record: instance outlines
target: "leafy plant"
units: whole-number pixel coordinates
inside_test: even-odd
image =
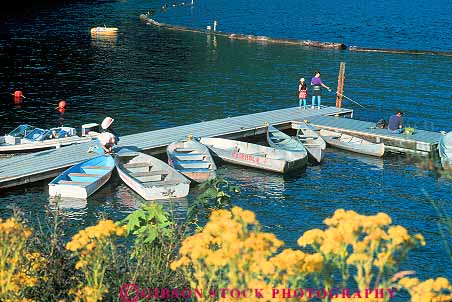
[[[128,215],[120,224],[125,224],[127,235],[131,234],[136,237],[135,242],[136,245],[147,244],[152,244],[157,237],[170,238],[173,234],[173,228],[174,224],[161,205],[154,203],[142,206],[141,208]],[[132,254],[132,259],[133,257],[135,254]]]
[[[233,186],[226,180],[222,178],[217,178],[204,182],[198,188],[203,191],[195,200],[191,207],[187,210],[187,221],[192,224],[193,224],[199,228],[198,222],[202,219],[207,219],[211,212],[211,211],[230,207],[231,195],[240,191],[238,186]]]
[[[169,266],[177,254],[175,254],[185,232],[185,225],[177,225],[167,211],[166,213],[161,204],[151,203],[153,204],[142,205],[141,208],[130,214],[120,222],[125,226],[127,234],[133,238],[132,252],[130,256],[131,262],[128,269],[129,273],[129,278],[125,281],[132,283],[146,284],[146,286],[154,288],[167,287],[170,285],[175,288],[178,287],[182,288],[186,285],[186,281],[181,273],[171,271]]]

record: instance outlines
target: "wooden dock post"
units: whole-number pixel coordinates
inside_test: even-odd
[[[337,89],[336,106],[337,108],[341,108],[342,106],[342,102],[344,86],[345,74],[345,62],[341,62],[338,76],[338,85]]]

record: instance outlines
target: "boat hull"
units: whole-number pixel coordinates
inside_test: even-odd
[[[214,156],[218,157],[225,162],[273,172],[285,174],[301,170],[307,165],[307,156],[306,152],[295,152],[284,150],[243,142],[218,138],[201,138],[200,142],[204,144],[213,152]]]
[[[112,156],[101,155],[76,165],[68,169],[63,172],[49,183],[49,196],[55,196],[85,199],[89,197],[107,183],[111,176],[114,166],[114,162]]]
[[[318,164],[322,162],[324,158],[326,146],[326,142],[310,125],[303,123],[299,123],[297,126],[298,131],[296,136],[297,140],[301,142],[307,150],[310,162],[316,164]]]
[[[188,140],[184,141],[178,141],[170,144],[167,148],[168,164],[175,169],[191,180],[196,183],[201,183],[216,178],[216,170],[217,168],[213,158],[208,148],[197,141],[193,140]]]
[[[95,28],[91,28],[90,32],[92,36],[97,35],[116,35],[118,32],[118,28],[112,27],[93,27]]]
[[[452,132],[449,132],[441,137],[441,138],[438,145],[438,150],[441,161],[442,166],[444,169],[448,169],[452,168]]]
[[[74,144],[87,142],[91,141],[94,137],[66,137],[68,138],[46,140],[46,141],[23,143],[14,145],[0,144],[0,153],[10,153],[31,152],[61,147]]]
[[[382,157],[385,151],[385,145],[382,143],[373,143],[363,139],[335,132],[325,130],[321,129],[320,134],[327,144],[342,149],[352,152],[363,154],[371,156]]]
[[[115,159],[115,164],[119,175],[123,182],[146,200],[154,200],[176,198],[184,197],[188,195],[190,187],[190,181],[170,166],[156,158],[143,153],[135,152],[136,156],[127,162],[130,163],[141,163],[148,162],[151,164],[148,169],[150,175],[154,171],[166,171],[166,181],[161,181],[159,180],[147,183],[140,180],[140,177],[133,176],[133,173],[123,165],[124,161],[121,159],[121,155],[119,152]]]

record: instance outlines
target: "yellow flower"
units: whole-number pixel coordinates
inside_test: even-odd
[[[415,234],[414,237],[414,239],[418,241],[420,245],[425,246],[426,244],[425,240],[422,234]]]
[[[440,277],[434,281],[433,288],[433,290],[438,291],[443,290],[441,289],[446,289],[450,288],[450,286],[449,282],[446,278]]]
[[[305,264],[302,269],[303,271],[311,273],[314,272],[320,272],[323,266],[323,260],[324,260],[321,254],[319,253],[314,253],[316,254],[308,255],[305,258]]]
[[[362,253],[354,253],[350,255],[347,260],[347,264],[351,264],[360,265],[360,264],[368,262],[371,258],[368,254]]]
[[[305,246],[314,244],[318,244],[322,241],[324,236],[324,232],[322,230],[318,229],[314,229],[307,231],[299,238],[297,242],[299,246],[305,247]]]
[[[256,222],[255,219],[255,214],[251,211],[248,210],[244,211],[242,215],[242,219],[243,219],[245,223],[250,224],[254,224]]]
[[[408,289],[412,288],[416,286],[420,283],[419,279],[415,278],[405,277],[401,279],[400,279],[398,283],[403,287]]]
[[[408,241],[410,237],[407,231],[404,227],[400,226],[393,226],[388,229],[388,234],[389,236],[392,240],[395,245],[398,245],[403,243],[404,242]]]

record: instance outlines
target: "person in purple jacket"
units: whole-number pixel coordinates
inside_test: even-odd
[[[326,86],[322,81],[320,77],[320,72],[316,70],[315,75],[311,80],[312,94],[312,104],[311,108],[314,108],[315,106],[315,99],[317,96],[318,102],[318,109],[320,109],[321,101],[321,87],[323,87],[329,91],[331,91],[330,87]]]

